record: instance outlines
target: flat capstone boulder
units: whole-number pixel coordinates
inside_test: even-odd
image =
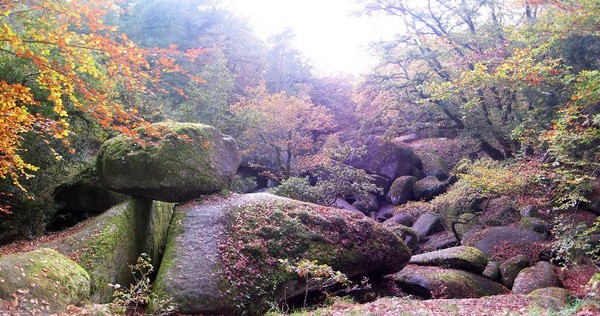
[[[86,271],[76,263],[70,259],[51,249],[41,248],[30,252],[7,255],[0,258],[0,301],[5,300],[11,302],[17,310],[14,315],[45,315],[65,311],[67,306],[77,304],[88,298],[90,294],[90,278]]]
[[[401,271],[392,276],[392,280],[403,290],[410,294],[419,296],[427,299],[434,298],[444,298],[448,299],[467,298],[475,298],[493,295],[497,295],[509,292],[507,288],[500,284],[490,280],[480,275],[461,270],[427,266],[419,266],[410,264]]]
[[[187,123],[158,123],[136,129],[138,136],[134,137],[121,135],[106,141],[101,147],[96,164],[98,174],[105,187],[113,191],[132,196],[168,202],[182,202],[226,189],[233,178],[240,163],[240,154],[233,138],[223,134],[213,127],[207,125]]]
[[[436,266],[463,270],[479,274],[483,273],[488,263],[488,257],[476,248],[465,246],[458,246],[412,256],[408,263],[423,266]]]
[[[396,235],[381,225],[364,216],[346,211],[293,200],[263,193],[211,197],[204,201],[196,201],[177,206],[172,220],[166,249],[157,277],[154,290],[159,297],[172,297],[181,314],[260,314],[269,309],[269,302],[278,302],[294,296],[304,295],[306,288],[305,279],[288,269],[302,259],[325,264],[349,277],[364,275],[385,275],[400,271],[407,263],[411,255],[409,249]]]

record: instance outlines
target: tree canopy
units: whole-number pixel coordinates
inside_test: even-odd
[[[24,150],[20,145],[23,133],[30,132],[42,133],[62,140],[68,147],[69,124],[67,120],[70,111],[83,111],[102,125],[126,133],[133,133],[131,128],[141,122],[134,105],[123,101],[122,94],[134,91],[151,91],[166,72],[185,72],[174,61],[174,56],[183,56],[194,60],[198,54],[198,50],[180,53],[173,47],[151,50],[138,47],[123,34],[118,33],[118,27],[104,23],[107,14],[118,12],[119,6],[113,1],[32,1],[2,2],[0,14],[1,31],[0,36],[0,61],[3,71],[15,73],[3,79],[0,83],[1,96],[2,126],[0,137],[1,151],[3,158],[0,162],[0,178],[11,177],[16,185],[20,176],[37,168],[22,159],[20,152]],[[19,71],[12,71],[16,64]]]

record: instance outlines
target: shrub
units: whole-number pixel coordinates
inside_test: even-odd
[[[293,264],[286,259],[279,259],[279,262],[290,272],[297,274],[298,277],[304,280],[305,284],[304,307],[307,305],[307,299],[309,291],[316,288],[321,291],[327,291],[327,289],[337,284],[346,286],[351,284],[346,275],[339,271],[336,271],[331,267],[325,264],[320,264],[316,261],[311,261],[306,259],[302,259]]]
[[[382,190],[374,184],[374,178],[365,171],[361,169],[354,168],[344,163],[349,157],[364,154],[364,148],[358,149],[354,149],[347,146],[342,148],[332,149],[325,149],[317,163],[311,166],[311,173],[316,179],[316,185],[311,185],[308,178],[297,178],[293,177],[283,181],[281,185],[272,191],[274,194],[299,200],[325,205],[332,205],[337,197],[344,198],[352,197],[358,199],[365,196],[370,193],[380,193]]]
[[[155,315],[159,316],[172,314],[176,309],[170,299],[160,299],[153,295],[151,291],[152,287],[150,277],[154,271],[154,267],[151,263],[151,259],[148,254],[142,253],[138,258],[135,264],[130,266],[131,273],[133,277],[133,282],[127,289],[118,284],[108,284],[116,290],[113,294],[114,299],[110,307],[112,311],[119,314],[136,315]]]

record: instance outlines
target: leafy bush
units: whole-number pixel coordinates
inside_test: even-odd
[[[312,165],[312,174],[316,179],[316,185],[311,185],[308,178],[299,178],[293,177],[283,181],[281,185],[275,188],[272,192],[278,195],[295,199],[325,205],[332,205],[337,197],[344,198],[351,198],[359,199],[371,193],[380,193],[382,190],[373,183],[375,179],[364,170],[352,167],[344,163],[349,157],[357,155],[363,155],[365,148],[354,149],[347,146],[342,148],[332,149],[325,149],[317,163]]]
[[[319,187],[311,185],[308,178],[291,177],[283,181],[280,185],[276,187],[271,190],[272,193],[277,195],[293,199],[307,202],[319,204],[323,199],[322,193]]]
[[[146,253],[142,253],[138,258],[135,264],[130,266],[131,273],[134,281],[127,289],[118,284],[108,284],[115,289],[113,295],[114,299],[111,305],[111,310],[116,313],[120,314],[135,315],[155,315],[159,316],[172,314],[176,309],[170,299],[160,299],[154,296],[151,291],[152,287],[150,277],[154,271],[154,267],[151,263],[151,259]],[[146,307],[151,306],[151,310]]]
[[[304,279],[305,283],[304,308],[307,304],[307,299],[309,291],[316,288],[321,291],[325,291],[330,287],[337,284],[346,286],[351,284],[350,280],[348,279],[346,275],[339,271],[335,271],[332,267],[325,264],[320,264],[316,261],[311,261],[306,259],[302,259],[297,262],[292,264],[286,259],[280,259],[279,261],[288,271],[296,274],[299,278]]]
[[[234,179],[231,182],[230,187],[230,191],[234,192],[235,193],[247,193],[251,192],[255,189],[256,189],[258,185],[257,184],[256,177],[249,177],[243,178],[239,175],[235,175]]]
[[[591,227],[587,226],[584,222],[577,222],[574,220],[566,220],[564,214],[556,217],[553,233],[556,237],[553,248],[556,258],[562,262],[564,262],[568,265],[587,264],[592,264],[596,265],[600,264],[600,244],[593,241],[593,236],[600,233],[600,218],[597,218]]]

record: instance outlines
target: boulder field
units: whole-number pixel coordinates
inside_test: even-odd
[[[265,193],[225,194],[240,164],[240,156],[235,140],[210,126],[182,123],[159,123],[136,129],[136,135],[114,137],[102,146],[96,164],[97,180],[92,173],[92,185],[104,193],[90,196],[108,196],[106,189],[130,196],[108,201],[108,205],[127,199],[89,221],[73,234],[60,240],[42,244],[34,251],[0,257],[0,311],[6,306],[14,306],[14,311],[33,313],[63,313],[67,306],[84,302],[109,303],[115,289],[108,284],[119,284],[126,288],[133,282],[130,267],[145,252],[158,272],[152,285],[154,297],[173,301],[179,313],[229,315],[262,313],[274,306],[320,288],[309,273],[293,269],[306,262],[327,267],[350,278],[369,277],[376,285],[390,285],[401,292],[426,298],[475,298],[507,293],[560,293],[556,287],[561,285],[552,265],[529,256],[530,248],[546,239],[545,222],[527,218],[519,228],[511,224],[521,216],[508,216],[512,207],[492,207],[499,212],[481,215],[481,219],[462,233],[448,231],[447,212],[459,216],[472,216],[442,210],[459,203],[450,198],[448,203],[411,202],[402,214],[395,206],[416,199],[429,200],[443,193],[456,181],[444,171],[425,177],[422,163],[411,148],[379,138],[371,138],[366,156],[346,163],[364,169],[388,184],[382,195],[354,201],[359,210],[340,198],[338,203],[348,210],[302,202]],[[70,213],[97,212],[76,199],[67,206]],[[75,192],[81,185],[66,186],[64,192]],[[469,211],[473,203],[466,203],[460,211]],[[514,250],[521,254],[508,256]]]

